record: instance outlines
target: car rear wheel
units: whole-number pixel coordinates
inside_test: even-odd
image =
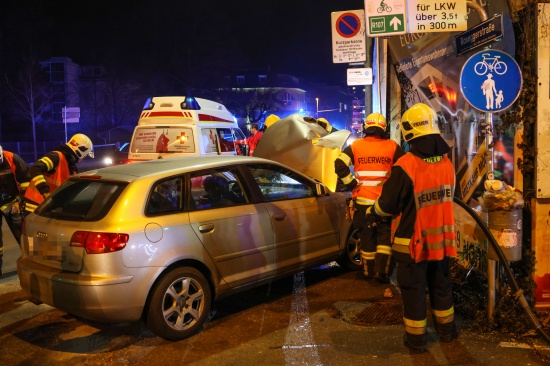
[[[148,308],[146,321],[149,329],[162,338],[169,340],[180,340],[188,337],[200,331],[206,321],[211,305],[211,291],[209,283],[202,273],[192,267],[181,267],[173,270],[165,275],[155,286]]]
[[[349,270],[354,271],[358,271],[362,270],[361,261],[360,244],[359,231],[357,230],[351,229],[347,239],[344,252],[342,254],[341,258],[337,261],[339,265]]]

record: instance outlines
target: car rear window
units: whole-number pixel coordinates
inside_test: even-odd
[[[42,204],[34,212],[40,216],[71,221],[97,221],[103,218],[108,212],[128,183],[81,179],[78,180],[69,180],[55,191],[55,194],[51,196]]]

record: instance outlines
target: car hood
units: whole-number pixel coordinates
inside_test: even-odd
[[[307,122],[301,114],[294,114],[279,120],[266,129],[255,150],[253,156],[261,157],[282,163],[320,181],[327,186],[330,190],[335,191],[337,182],[337,176],[334,171],[334,163],[351,132],[346,130],[341,130],[328,134],[326,130],[314,122]]]

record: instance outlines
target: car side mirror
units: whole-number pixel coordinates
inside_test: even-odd
[[[330,194],[330,190],[327,187],[320,183],[316,183],[316,192],[317,196],[325,196]]]

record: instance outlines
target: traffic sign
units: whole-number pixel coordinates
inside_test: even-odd
[[[407,1],[408,33],[415,33],[440,32],[447,32],[464,31],[468,29],[467,24],[467,11],[466,0],[443,1],[425,0]]]
[[[63,121],[65,123],[77,123],[79,122],[80,114],[80,107],[63,107],[62,109]]]
[[[405,0],[365,0],[366,27],[368,36],[373,37],[399,35],[406,33],[406,24],[407,20],[406,11]]]
[[[486,44],[503,37],[503,24],[502,13],[494,17],[479,24],[471,28],[455,37],[456,50],[456,54],[460,55],[472,49]]]
[[[502,111],[510,107],[517,99],[521,90],[522,84],[522,76],[521,71],[516,61],[509,55],[504,52],[497,50],[488,49],[479,52],[470,57],[463,66],[460,76],[460,88],[466,100],[475,108],[484,112],[497,112]]]
[[[348,63],[362,61],[366,61],[366,49],[365,24],[364,10],[357,10],[331,13],[332,27],[333,57],[333,63]]]
[[[373,79],[372,68],[352,68],[347,70],[347,86],[362,85],[373,85]]]

